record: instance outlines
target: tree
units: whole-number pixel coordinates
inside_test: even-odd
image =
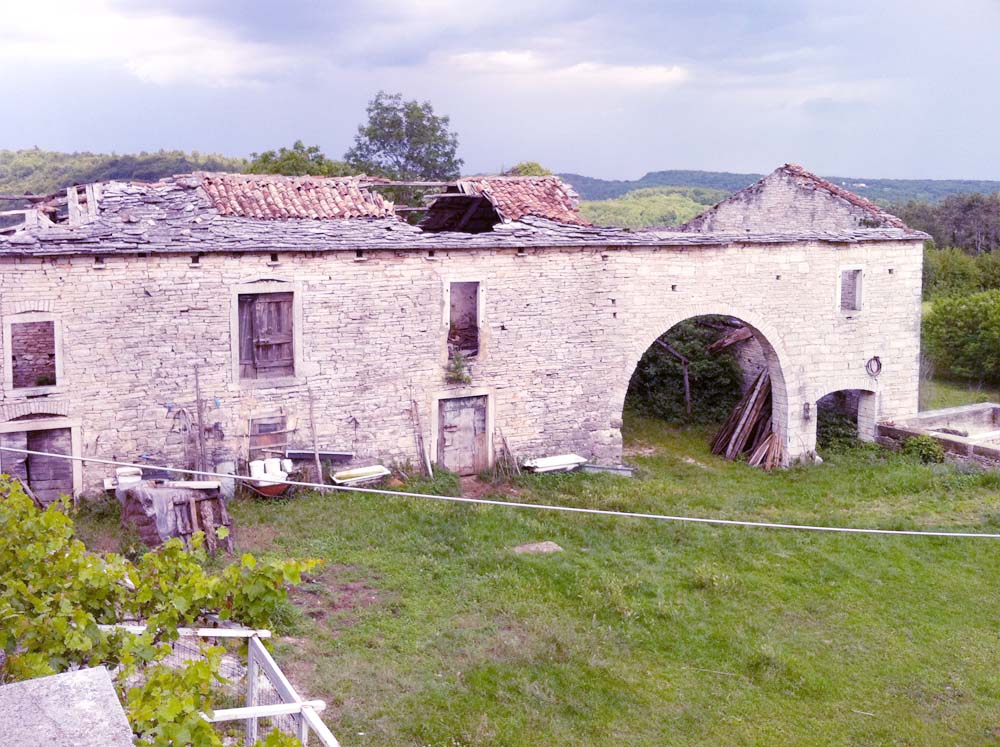
[[[458,135],[448,130],[450,117],[435,115],[430,102],[404,101],[401,94],[389,94],[381,90],[367,106],[368,122],[359,126],[354,145],[344,156],[346,162],[359,171],[401,180],[451,180],[458,177],[463,160],[457,157]]]
[[[535,161],[523,161],[502,173],[506,176],[548,176],[553,174],[552,171],[544,167],[539,163]]]
[[[277,151],[269,150],[259,154],[255,153],[251,154],[251,162],[247,169],[247,173],[266,174],[328,176],[347,176],[358,173],[344,162],[327,158],[317,145],[305,146],[302,140],[297,140],[290,149],[282,147]]]

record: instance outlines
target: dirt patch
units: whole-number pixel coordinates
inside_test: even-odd
[[[234,534],[236,546],[241,550],[266,551],[273,548],[278,532],[276,528],[268,524],[252,524],[243,526],[236,526]]]
[[[491,497],[496,498],[510,497],[515,498],[521,496],[521,490],[504,481],[491,482],[481,480],[475,476],[460,477],[461,493],[462,497],[477,498]]]
[[[379,590],[367,580],[346,580],[357,575],[357,569],[342,565],[327,566],[322,572],[303,580],[302,584],[291,591],[290,599],[306,616],[334,635],[340,630],[354,625],[357,620],[356,612],[382,601]]]
[[[633,456],[644,457],[656,455],[658,451],[657,447],[639,442],[624,444],[622,452],[624,457]]]

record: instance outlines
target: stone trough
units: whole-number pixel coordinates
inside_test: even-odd
[[[879,439],[892,444],[900,444],[910,437],[918,435],[929,436],[939,442],[946,452],[952,455],[972,460],[994,468],[1000,468],[1000,403],[979,403],[923,412],[904,420],[881,423],[878,427]]]

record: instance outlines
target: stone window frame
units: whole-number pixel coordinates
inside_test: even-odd
[[[237,284],[231,287],[230,302],[231,374],[235,386],[256,389],[284,388],[303,384],[306,380],[304,368],[303,343],[303,315],[302,304],[303,288],[299,282],[271,279],[266,279]],[[290,376],[285,376],[270,378],[241,378],[240,365],[239,295],[263,295],[269,293],[292,293],[292,344],[294,373]]]
[[[3,380],[5,395],[9,397],[24,397],[63,393],[67,389],[65,379],[63,360],[62,325],[60,317],[53,312],[41,311],[27,311],[4,315],[2,328],[4,357],[3,366]],[[13,388],[14,374],[12,340],[12,327],[16,324],[31,323],[36,322],[53,322],[56,384],[52,385]]]
[[[441,323],[443,332],[441,336],[443,340],[445,361],[449,359],[448,342],[451,320],[451,284],[456,283],[476,283],[478,287],[476,299],[476,321],[478,332],[478,349],[474,359],[481,362],[486,359],[488,348],[487,344],[485,309],[485,282],[481,275],[463,274],[449,275],[442,278],[443,287],[442,292],[442,319]]]
[[[851,317],[861,314],[865,305],[864,284],[865,286],[865,268],[863,265],[853,264],[851,265],[843,265],[838,267],[836,297],[836,309],[842,316]],[[858,299],[857,304],[857,308],[848,309],[843,307],[843,283],[844,273],[858,271],[858,275],[856,293]]]
[[[71,444],[70,453],[73,458],[72,468],[73,498],[79,497],[83,492],[82,438],[81,432],[82,422],[81,418],[71,418],[63,416],[54,416],[27,420],[11,420],[4,422],[0,422],[0,434],[15,433],[43,430],[70,429]]]

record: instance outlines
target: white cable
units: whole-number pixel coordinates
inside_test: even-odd
[[[392,496],[429,499],[459,503],[530,509],[594,515],[713,525],[861,534],[1000,539],[1000,534],[906,530],[898,530],[808,525],[654,514],[541,504],[429,494],[283,480],[288,485],[324,490],[332,490]],[[0,452],[9,452],[117,466],[145,468],[201,476],[248,481],[260,480],[247,476],[177,468],[148,464],[140,464],[110,460],[93,457],[83,457],[7,447],[0,447]]]

